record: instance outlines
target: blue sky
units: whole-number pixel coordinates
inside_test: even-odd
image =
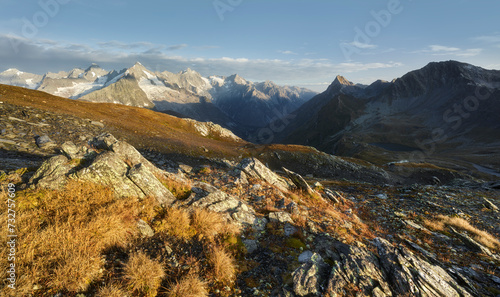
[[[271,80],[279,84],[300,85],[322,92],[339,74],[357,83],[370,83],[378,79],[391,80],[433,61],[458,60],[490,69],[500,69],[500,1],[482,0],[357,0],[346,1],[326,0],[186,0],[182,1],[74,0],[46,0],[34,1],[0,0],[0,71],[13,68],[36,73],[84,68],[94,62],[109,70],[127,68],[139,61],[151,70],[178,72],[189,67],[205,75],[229,75],[236,73],[247,79],[255,81]]]

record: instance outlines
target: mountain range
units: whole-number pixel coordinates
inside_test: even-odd
[[[459,170],[479,169],[500,176],[500,115],[500,71],[487,69],[455,61],[431,62],[421,69],[412,71],[390,82],[379,80],[369,85],[356,84],[341,76],[337,76],[330,86],[321,94],[298,87],[279,86],[269,81],[257,83],[246,80],[238,75],[205,77],[190,69],[178,73],[150,71],[140,63],[120,71],[107,71],[94,64],[84,70],[76,68],[69,72],[47,73],[43,76],[12,69],[0,73],[0,83],[9,84],[42,91],[58,96],[94,102],[116,103],[147,108],[181,117],[187,117],[200,121],[210,121],[221,125],[246,140],[256,143],[278,143],[308,145],[330,154],[353,157],[381,165],[393,162],[427,162]]]
[[[248,81],[236,74],[228,77],[218,76],[203,77],[197,72],[190,69],[177,73],[165,72],[152,72],[138,62],[132,67],[118,71],[107,71],[95,64],[85,69],[76,68],[68,72],[48,73],[42,76],[23,72],[16,69],[11,69],[0,73],[0,83],[24,87],[38,90],[62,97],[97,102],[115,103],[148,108],[201,121],[211,121],[231,128],[243,136],[250,130],[265,126],[275,117],[276,110],[283,109],[293,111],[318,93],[298,87],[279,86],[269,81],[258,83]]]
[[[471,164],[481,163],[500,172],[500,115],[500,70],[488,70],[468,64],[452,61],[430,63],[421,69],[410,72],[400,78],[388,82],[379,80],[368,86],[355,84],[340,76],[322,93],[309,100],[293,113],[292,119],[283,131],[276,136],[276,141],[283,143],[310,145],[328,153],[359,158],[378,164],[405,160],[410,161],[439,163],[449,166],[451,161],[458,170]]]

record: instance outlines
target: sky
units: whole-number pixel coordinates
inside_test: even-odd
[[[12,68],[39,74],[87,67],[93,62],[108,70],[128,68],[138,61],[151,70],[176,72],[191,68],[205,76],[238,74],[248,80],[255,81],[271,80],[278,84],[302,86],[321,92],[340,74],[355,83],[369,84],[378,79],[391,80],[434,61],[457,60],[490,69],[500,69],[500,1],[488,0],[290,0],[188,0],[181,1],[77,0],[44,0],[34,1],[0,0],[0,71]]]

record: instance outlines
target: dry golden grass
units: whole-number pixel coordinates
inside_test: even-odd
[[[158,221],[155,222],[154,228],[156,232],[165,233],[171,236],[187,240],[191,238],[196,235],[196,231],[192,228],[189,214],[187,211],[174,207],[170,207],[165,210]]]
[[[192,186],[188,180],[184,181],[181,181],[173,178],[159,177],[159,179],[164,186],[178,199],[181,200],[187,199],[190,195]]]
[[[97,292],[95,296],[98,297],[121,297],[128,296],[122,288],[123,287],[113,284],[108,284],[98,289],[100,290],[97,291]]]
[[[207,256],[209,262],[212,268],[212,273],[215,280],[220,283],[227,285],[234,281],[236,274],[236,270],[235,259],[228,253],[223,249],[219,247],[215,246],[210,251]]]
[[[473,226],[466,220],[458,217],[450,217],[442,215],[438,215],[435,220],[424,220],[424,225],[436,231],[444,231],[446,226],[454,227],[468,232],[472,235],[474,239],[483,245],[491,249],[500,250],[500,241],[486,231],[480,230]]]
[[[189,275],[176,282],[168,291],[166,296],[173,297],[203,297],[208,296],[208,292],[206,288],[206,283],[200,280],[198,276],[194,275]]]
[[[190,213],[183,209],[171,207],[164,210],[162,214],[157,219],[154,225],[155,231],[186,240],[190,239],[197,235],[201,238],[205,238],[212,242],[216,236],[225,235],[237,234],[240,232],[239,227],[226,221],[220,214],[202,209],[196,209]]]
[[[134,216],[131,212],[134,202],[122,200],[116,201],[112,191],[102,186],[73,182],[69,182],[65,189],[61,191],[41,191],[27,190],[17,192],[17,201],[16,232],[19,239],[17,243],[16,264],[20,273],[17,283],[17,293],[21,295],[31,294],[34,284],[51,292],[66,290],[72,292],[84,291],[92,282],[99,278],[104,264],[102,254],[105,249],[114,246],[124,244],[134,232]],[[1,204],[0,224],[5,226],[7,221],[6,204]],[[7,267],[7,257],[1,257],[0,262],[1,267]],[[2,228],[0,236],[6,237],[7,228]],[[0,252],[7,254],[6,245],[0,248]],[[0,276],[6,278],[6,272],[1,269]],[[8,294],[7,290],[2,288],[0,294]]]
[[[132,254],[124,268],[124,275],[129,289],[136,294],[138,293],[150,297],[156,296],[162,280],[165,275],[165,272],[162,264],[151,259],[146,255],[140,252]]]
[[[211,240],[218,234],[223,233],[227,224],[224,219],[220,214],[202,209],[195,209],[191,216],[192,222],[192,226],[196,231],[199,234]]]

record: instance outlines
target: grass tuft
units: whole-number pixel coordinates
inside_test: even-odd
[[[491,249],[496,250],[500,250],[500,241],[486,231],[480,230],[473,226],[466,220],[458,217],[450,217],[442,215],[439,215],[435,218],[438,220],[424,220],[424,224],[428,227],[436,231],[445,231],[445,226],[449,226],[457,228],[468,232],[472,235],[474,239],[483,245]]]
[[[183,278],[177,282],[168,290],[167,295],[169,297],[203,297],[208,296],[208,292],[206,288],[206,283],[200,280],[196,275],[190,275]]]
[[[124,268],[124,274],[129,288],[132,292],[146,295],[147,296],[156,296],[162,280],[165,275],[162,264],[159,263],[151,259],[146,255],[140,252],[131,255],[129,260]]]
[[[208,256],[208,261],[212,268],[212,273],[215,280],[220,283],[227,285],[234,281],[236,274],[236,270],[235,259],[228,253],[223,249],[216,246],[209,252]]]

